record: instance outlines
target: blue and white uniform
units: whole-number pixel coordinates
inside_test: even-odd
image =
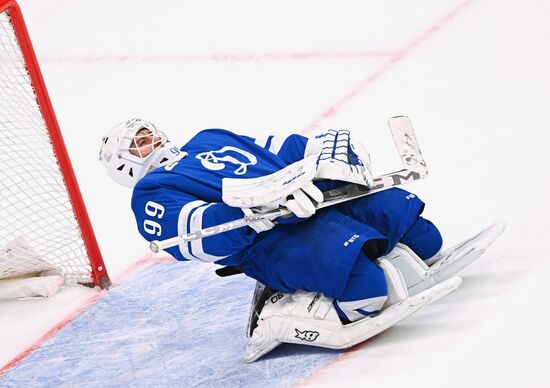
[[[309,219],[303,220],[296,219],[259,234],[248,226],[180,245],[166,250],[178,260],[195,260],[225,265],[238,265],[244,268],[246,274],[277,290],[291,292],[297,289],[320,292],[337,300],[336,307],[342,317],[352,321],[379,310],[385,301],[387,293],[385,278],[381,269],[370,260],[386,254],[400,241],[408,245],[422,258],[427,259],[441,248],[441,237],[435,226],[420,216],[424,205],[416,196],[401,189],[391,189],[319,211]],[[208,129],[200,132],[180,149],[188,155],[178,161],[148,173],[135,186],[132,199],[132,207],[139,231],[148,241],[162,240],[244,217],[241,209],[228,206],[222,200],[222,178],[253,178],[273,173],[303,158],[308,139],[296,134],[283,138],[270,136],[262,140],[240,135],[221,129]]]

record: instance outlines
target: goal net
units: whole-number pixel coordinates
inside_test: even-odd
[[[0,280],[18,278],[55,273],[62,275],[66,283],[76,283],[109,287],[109,280],[72,169],[19,8],[14,1],[0,0]]]

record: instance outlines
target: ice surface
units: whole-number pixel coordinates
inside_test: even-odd
[[[550,232],[550,186],[546,169],[550,129],[545,116],[550,98],[550,55],[546,49],[550,40],[550,7],[547,1],[458,0],[342,2],[324,1],[281,1],[270,3],[251,1],[129,1],[21,0],[21,5],[106,263],[114,277],[147,252],[147,244],[138,237],[129,207],[130,193],[110,182],[97,161],[99,139],[115,123],[135,115],[154,122],[180,144],[201,128],[221,127],[252,135],[333,128],[352,130],[371,151],[375,175],[398,169],[399,159],[386,126],[388,117],[404,114],[411,118],[430,173],[429,178],[407,186],[426,202],[426,216],[438,224],[449,247],[499,218],[508,220],[508,229],[481,259],[466,271],[462,288],[342,357],[301,384],[319,386],[349,385],[428,387],[485,387],[546,386],[550,372],[546,366],[550,320],[544,313],[549,307],[550,248],[545,243]],[[33,343],[90,295],[77,296],[70,290],[49,300],[0,305],[0,357],[6,363]],[[89,350],[100,360],[121,360],[149,349],[132,348],[102,353],[86,343],[80,343],[80,350],[65,357],[78,366]],[[26,367],[41,373],[42,385],[52,386],[47,369],[26,362]],[[128,296],[138,311],[150,290]],[[93,322],[80,321],[82,334],[102,332]],[[173,314],[196,325],[190,312],[173,308]],[[117,369],[114,377],[132,379],[134,369]],[[83,382],[65,369],[65,384]],[[317,355],[317,350],[295,348],[300,354]],[[233,344],[243,343],[245,321],[242,328]],[[149,338],[171,341],[161,327],[162,336]],[[113,317],[126,306],[112,306]],[[290,368],[302,369],[300,357]],[[219,288],[226,280],[212,279]],[[129,284],[121,282],[112,292]],[[248,304],[249,290],[242,297]]]
[[[232,387],[259,386],[266,382],[272,387],[282,387],[294,384],[339,356],[339,352],[292,345],[282,346],[254,364],[245,364],[243,358],[247,340],[245,335],[248,311],[255,282],[243,275],[220,279],[214,274],[212,265],[170,262],[151,266],[112,290],[86,312],[10,371],[0,382],[3,387],[38,386],[74,386],[77,381],[79,386],[186,386],[217,386]]]

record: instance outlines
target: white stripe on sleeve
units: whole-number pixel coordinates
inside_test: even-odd
[[[191,250],[194,256],[198,259],[202,261],[209,262],[214,262],[225,258],[228,256],[219,256],[211,255],[205,252],[203,246],[203,239],[199,239],[197,240],[191,241]],[[190,229],[191,232],[195,232],[202,229],[202,223],[204,211],[213,204],[209,204],[206,206],[202,206],[197,209],[191,216]]]
[[[200,200],[196,200],[188,203],[181,208],[178,218],[178,235],[181,236],[190,232],[188,228],[189,218],[191,212],[197,208],[206,204],[206,202]],[[191,260],[200,260],[190,253],[190,242],[183,242],[179,244],[179,248],[181,253],[186,259]]]

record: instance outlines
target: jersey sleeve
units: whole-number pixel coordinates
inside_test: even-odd
[[[134,190],[132,201],[132,207],[140,234],[148,241],[161,240],[198,231],[202,229],[244,217],[243,213],[240,209],[231,207],[222,203],[208,203],[185,193],[163,187],[152,190]],[[250,227],[244,227],[182,244],[165,250],[178,260],[190,260],[210,262],[238,257],[241,252],[253,242],[256,233]]]
[[[255,143],[268,150],[279,157],[288,165],[300,160],[304,158],[304,155],[308,138],[298,134],[292,134],[288,136],[276,136],[272,135],[262,138],[253,139]]]

